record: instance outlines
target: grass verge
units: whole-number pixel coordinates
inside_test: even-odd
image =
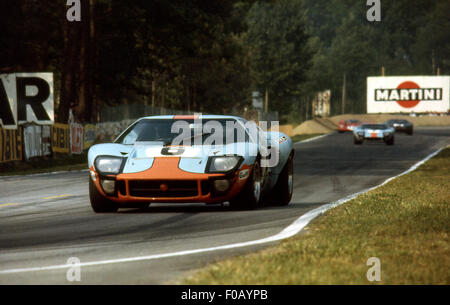
[[[255,253],[233,258],[207,266],[183,281],[184,284],[369,284],[373,283],[390,284],[450,284],[450,218],[450,149],[447,148],[413,172],[395,179],[387,184],[333,209],[311,222],[302,234],[286,240],[277,245]],[[367,262],[370,257],[376,257],[380,260],[381,282],[368,282],[366,274],[373,265],[367,266]]]
[[[0,164],[0,176],[26,175],[28,174],[45,173],[59,171],[65,171],[87,169],[87,155],[88,154],[84,153],[79,155],[55,154],[52,158],[38,158],[26,162],[22,161],[4,163]]]

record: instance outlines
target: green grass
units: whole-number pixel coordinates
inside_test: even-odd
[[[373,283],[388,284],[450,284],[450,217],[450,149],[447,148],[413,172],[395,179],[387,184],[333,209],[311,222],[302,234],[286,240],[277,245],[255,253],[229,259],[206,267],[185,280],[184,284],[369,284]],[[381,267],[381,282],[368,282],[366,275],[369,268],[366,264],[369,257],[376,257],[380,259]]]
[[[291,138],[294,143],[305,140],[319,136],[324,134],[301,134],[291,137]]]
[[[3,163],[0,163],[0,176],[5,176],[22,175],[31,174],[52,172],[59,171],[65,171],[87,169],[87,155],[88,154],[84,153],[79,155],[56,154],[51,158],[38,158],[26,162],[24,161],[19,161]]]

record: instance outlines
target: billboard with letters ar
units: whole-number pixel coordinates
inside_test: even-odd
[[[450,93],[449,89],[450,85],[450,76],[391,76],[387,77],[367,77],[367,113],[427,113],[431,112],[436,113],[447,113],[450,109]]]
[[[0,127],[7,129],[17,129],[17,126],[28,123],[33,123],[41,125],[52,125],[54,122],[54,104],[53,73],[44,72],[40,73],[20,73],[0,74]]]

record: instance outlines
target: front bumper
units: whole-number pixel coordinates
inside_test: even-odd
[[[392,140],[394,136],[393,134],[385,135],[374,135],[376,134],[368,135],[361,135],[355,134],[354,136],[357,140],[362,141],[382,141],[387,142]]]
[[[171,202],[178,203],[190,203],[195,202],[214,203],[227,201],[238,195],[243,188],[252,168],[245,164],[238,170],[230,174],[216,174],[192,173],[181,170],[178,166],[180,158],[174,157],[168,157],[166,158],[155,158],[153,165],[150,169],[136,173],[125,173],[103,177],[96,172],[92,166],[91,171],[91,179],[94,177],[93,181],[99,193],[106,198],[124,206],[130,203],[147,203],[152,202],[167,203]],[[100,183],[105,180],[115,180],[114,192],[111,194],[106,194]],[[228,180],[229,186],[226,191],[218,191],[214,186],[215,180]]]
[[[395,131],[398,132],[412,132],[413,129],[412,126],[394,126]]]

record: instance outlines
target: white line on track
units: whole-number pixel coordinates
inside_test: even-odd
[[[33,177],[40,176],[50,175],[66,173],[77,172],[86,172],[90,170],[88,169],[84,169],[80,170],[76,170],[60,171],[49,172],[41,173],[30,174],[20,175],[14,175],[4,176],[0,176],[0,179],[13,178]]]
[[[332,134],[334,134],[334,132],[330,133],[329,133],[321,135],[311,138],[296,142],[294,144],[306,143],[309,142],[320,139],[321,138],[328,136]]]
[[[373,190],[388,183],[394,179],[409,173],[413,171],[444,149],[446,147],[442,147],[414,165],[407,170],[393,177],[388,178],[382,183],[378,185],[361,191],[320,207],[310,211],[296,219],[293,223],[284,229],[279,233],[275,235],[261,239],[250,241],[231,244],[221,246],[182,251],[144,256],[88,262],[77,264],[76,267],[84,267],[123,263],[140,261],[157,259],[196,254],[221,250],[250,246],[277,241],[291,237],[298,233],[312,220],[328,210],[351,200],[362,194]],[[76,265],[66,264],[58,265],[38,267],[0,270],[0,274],[7,274],[27,272],[52,270],[72,268]]]
[[[18,205],[18,203],[3,203],[5,204],[0,204],[0,208],[1,207],[11,206]]]
[[[40,198],[43,199],[47,200],[51,199],[54,199],[66,197],[71,196],[70,194],[64,194],[62,195],[57,195],[46,197]]]

